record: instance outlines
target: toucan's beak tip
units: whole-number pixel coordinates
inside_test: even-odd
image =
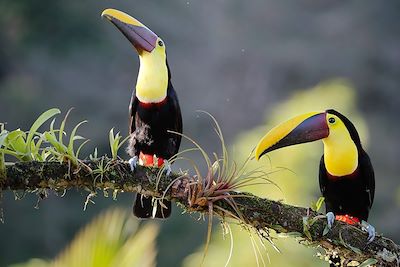
[[[266,154],[266,150],[261,151],[260,149],[257,149],[255,153],[255,158],[258,162],[259,161],[261,157],[265,154]]]
[[[118,28],[138,51],[144,50],[150,52],[156,47],[156,43],[159,37],[149,29],[143,24],[139,21],[131,16],[121,11],[112,8],[108,8],[102,12],[101,17],[105,17],[107,19]]]
[[[110,13],[111,10],[114,10],[110,8],[103,10],[102,14],[101,12],[101,17],[104,18],[104,17],[109,20],[113,19],[112,18],[109,13]]]

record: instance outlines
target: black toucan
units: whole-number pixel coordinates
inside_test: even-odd
[[[105,9],[102,14],[119,29],[135,48],[139,56],[140,64],[136,87],[133,91],[129,107],[130,113],[130,119],[129,124],[131,137],[127,151],[131,155],[130,163],[133,171],[137,163],[141,165],[159,167],[165,166],[169,175],[170,167],[167,160],[178,153],[182,136],[168,131],[182,133],[182,118],[177,95],[171,83],[171,76],[167,60],[165,42],[143,24],[134,18],[120,11],[113,9]],[[158,201],[137,193],[133,209],[134,214],[140,218],[168,218],[171,213],[171,202],[166,200]]]
[[[277,126],[268,132],[259,142],[255,151],[255,156],[257,160],[263,155],[271,151],[284,147],[292,145],[314,141],[322,139],[324,146],[324,153],[321,158],[319,170],[319,177],[320,189],[325,200],[328,224],[331,227],[335,219],[351,224],[358,224],[362,221],[368,233],[368,242],[372,241],[375,236],[375,231],[374,227],[366,222],[374,199],[375,184],[374,171],[368,155],[362,147],[360,138],[355,127],[350,120],[340,113],[334,110],[330,109],[324,112],[312,112],[297,116]]]

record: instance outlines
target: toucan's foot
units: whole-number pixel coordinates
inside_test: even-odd
[[[326,213],[328,228],[331,229],[333,224],[335,220],[335,216],[333,212],[330,212]]]
[[[136,156],[133,157],[128,160],[130,161],[128,161],[132,172],[136,170],[135,169],[137,165],[138,161],[138,157]]]
[[[164,167],[166,171],[166,176],[169,176],[171,173],[172,172],[171,165],[167,160],[164,160]]]
[[[373,241],[376,235],[375,227],[374,227],[370,224],[364,221],[362,221],[362,229],[367,232],[368,232],[367,244],[368,243],[369,243]]]

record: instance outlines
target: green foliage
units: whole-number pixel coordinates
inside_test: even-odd
[[[321,196],[316,202],[312,201],[310,207],[313,211],[317,212],[321,209],[322,205],[324,202],[325,198]]]
[[[81,136],[77,135],[78,128],[88,121],[83,121],[79,123],[74,127],[69,135],[67,142],[64,141],[64,137],[68,135],[65,131],[66,121],[71,110],[67,112],[58,129],[54,127],[55,121],[53,117],[60,113],[59,109],[54,108],[42,113],[32,125],[29,131],[25,132],[19,129],[14,130],[10,132],[6,130],[2,126],[0,134],[0,171],[4,169],[4,154],[15,157],[19,161],[50,161],[69,162],[74,165],[77,165],[79,160],[79,155],[82,148],[89,140]],[[49,130],[42,133],[37,131],[51,118],[53,119],[50,124]],[[75,151],[75,142],[79,140],[83,141]]]
[[[33,123],[27,134],[19,129],[9,132],[3,129],[0,139],[0,148],[0,152],[16,157],[20,161],[29,161],[36,160],[43,161],[42,155],[40,152],[40,147],[42,143],[43,139],[37,138],[37,141],[35,142],[34,138],[41,136],[36,132],[43,124],[51,118],[60,113],[60,110],[54,108],[45,112],[39,116],[37,120]]]
[[[124,143],[128,140],[130,136],[128,136],[121,141],[122,137],[119,131],[115,136],[114,133],[114,128],[112,128],[109,133],[109,141],[112,157],[115,161],[117,159],[118,155],[118,151]]]
[[[1,149],[2,148],[8,133],[4,130],[4,124],[2,123],[0,123],[0,149]],[[4,153],[0,150],[0,173],[0,177],[4,177],[5,175],[5,160]]]
[[[376,259],[371,258],[364,261],[364,262],[357,266],[360,267],[365,267],[372,266],[378,262]]]
[[[156,239],[158,232],[158,226],[154,223],[148,223],[139,228],[139,221],[120,209],[112,209],[99,216],[77,234],[73,241],[68,245],[66,249],[62,252],[52,261],[48,261],[37,259],[33,259],[25,263],[13,265],[9,267],[48,267],[46,266],[59,267],[81,266],[90,267],[120,267],[137,266],[150,267],[155,266],[156,254]]]
[[[253,160],[248,163],[248,169],[261,168],[260,171],[269,172],[268,178],[279,185],[281,191],[273,187],[259,185],[247,187],[241,191],[249,191],[259,196],[277,200],[282,200],[287,203],[299,206],[308,206],[311,201],[317,199],[320,194],[318,183],[318,169],[320,158],[322,154],[322,146],[317,142],[291,147],[271,152],[270,157],[266,157],[257,162]],[[305,112],[323,110],[330,108],[334,108],[349,116],[358,129],[364,145],[366,138],[366,127],[355,107],[355,96],[354,91],[350,84],[343,80],[335,80],[322,83],[314,88],[294,93],[289,99],[267,110],[265,123],[260,126],[242,133],[233,145],[234,149],[235,161],[240,162],[247,158],[246,151],[251,151],[259,139],[272,127],[289,118]],[[294,238],[276,238],[273,243],[281,250],[282,254],[278,253],[274,248],[268,245],[261,245],[261,241],[257,241],[261,248],[262,255],[268,266],[268,260],[271,266],[294,266],[298,267],[307,266],[324,266],[328,264],[315,257],[316,251],[298,244]],[[232,256],[229,266],[257,266],[257,261],[253,251],[253,244],[248,233],[239,226],[232,227],[232,236],[235,241]],[[219,230],[214,233],[209,246],[209,251],[203,266],[224,266],[230,250],[230,242],[221,238],[223,231]],[[201,247],[199,250],[185,259],[183,266],[198,266],[203,254]],[[307,226],[313,223],[313,218],[307,218]],[[321,199],[317,206],[324,206]],[[278,170],[271,173],[271,169]],[[297,232],[293,236],[298,237]],[[284,236],[292,236],[290,233]]]
[[[77,124],[73,129],[70,134],[68,143],[64,144],[63,137],[66,134],[64,130],[65,129],[66,121],[71,110],[69,110],[60,125],[60,129],[54,129],[55,118],[50,125],[50,130],[43,133],[44,140],[48,142],[53,146],[45,148],[45,155],[51,155],[53,159],[62,162],[70,161],[73,165],[77,166],[79,159],[79,154],[82,148],[89,140],[83,137],[76,134],[79,127],[88,121],[83,121]],[[74,147],[74,143],[78,140],[84,140],[75,152]]]

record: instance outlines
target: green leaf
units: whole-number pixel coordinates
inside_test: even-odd
[[[76,152],[76,158],[79,159],[79,155],[81,150],[85,144],[86,144],[91,140],[88,139],[83,142],[82,143],[78,148]]]
[[[18,129],[9,133],[7,137],[6,144],[7,147],[15,151],[16,152],[24,154],[26,153],[26,144],[25,140],[26,136],[25,132],[24,132],[19,129]]]
[[[0,149],[2,148],[8,135],[8,132],[4,130],[4,124],[0,124]],[[4,153],[0,151],[0,176],[5,177],[6,172],[5,165],[5,160]]]
[[[312,240],[312,238],[311,234],[309,230],[310,229],[309,222],[309,217],[305,217],[307,216],[303,217],[303,231],[307,238],[311,240]]]
[[[77,124],[73,129],[70,135],[69,143],[68,146],[68,150],[67,150],[69,155],[73,157],[75,157],[74,152],[74,141],[77,140],[76,138],[80,139],[79,138],[81,137],[77,137],[76,134],[78,128],[83,124],[87,122],[86,120]]]
[[[329,233],[330,229],[329,229],[328,225],[326,225],[323,231],[323,236],[324,236]]]
[[[297,232],[290,232],[288,233],[279,233],[278,236],[282,238],[286,238],[290,237],[291,238],[296,238],[304,236],[301,233]]]
[[[321,208],[321,207],[324,202],[325,197],[324,199],[324,197],[320,197],[316,202],[312,201],[310,205],[310,207],[313,211],[318,212]]]
[[[358,248],[355,247],[348,244],[347,243],[347,247],[353,251],[354,252],[358,254],[362,254],[362,251]]]
[[[10,155],[15,157],[18,158],[22,155],[14,151],[6,149],[0,148],[0,153],[2,153]]]
[[[113,159],[117,159],[119,149],[122,145],[128,138],[129,137],[125,138],[121,143],[120,141],[122,138],[119,131],[114,137],[114,128],[112,128],[109,133],[109,140],[112,157]]]
[[[8,131],[3,130],[0,134],[0,148],[4,146],[6,139],[9,133]]]
[[[325,199],[324,197],[321,197],[317,200],[316,205],[316,211],[319,211],[320,210],[323,203],[324,203]]]
[[[58,137],[59,143],[63,144],[63,135],[67,134],[64,132],[65,124],[66,126],[66,121],[72,109],[69,109],[67,113],[61,123],[59,131],[59,139]]]
[[[89,156],[90,160],[93,160],[98,158],[98,150],[96,146],[92,155],[91,153]]]
[[[373,265],[377,263],[378,262],[377,260],[373,258],[370,258],[366,260],[359,265],[357,266],[360,267],[365,267]]]
[[[109,135],[109,143],[112,144],[114,143],[114,131],[113,133],[114,129],[113,127],[111,130],[110,128]]]
[[[48,120],[61,112],[60,110],[56,108],[53,108],[41,114],[32,125],[29,131],[28,136],[26,139],[27,147],[30,148],[30,144],[35,134],[40,127],[41,126]]]
[[[55,149],[58,153],[62,154],[66,154],[67,150],[67,147],[58,141],[54,133],[49,132],[45,132],[44,135],[45,141],[49,142]]]
[[[158,233],[159,226],[154,223],[148,223],[139,227],[139,223],[137,219],[131,218],[125,211],[118,209],[112,209],[99,216],[81,230],[66,248],[51,262],[37,259],[15,265],[9,267],[34,267],[55,266],[60,267],[81,266],[90,267],[109,266],[128,267],[132,266],[151,267],[156,266],[156,240]],[[31,265],[34,261],[36,264]]]

